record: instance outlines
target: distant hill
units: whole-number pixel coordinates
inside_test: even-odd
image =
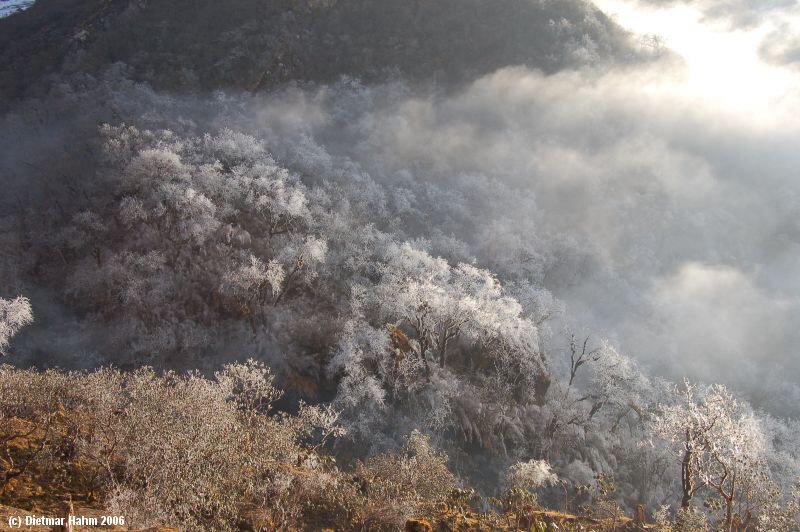
[[[8,16],[17,12],[28,8],[33,5],[35,0],[0,0],[0,18]]]
[[[256,0],[175,0],[160,2],[149,0],[38,0],[32,7],[0,22],[0,97],[17,98],[43,86],[39,83],[49,74],[84,72],[101,73],[116,61],[129,65],[133,77],[164,89],[182,90],[226,88],[260,90],[292,80],[325,82],[346,74],[370,82],[396,73],[408,78],[454,82],[467,80],[503,66],[522,64],[551,71],[582,62],[630,56],[627,35],[596,8],[585,0]]]

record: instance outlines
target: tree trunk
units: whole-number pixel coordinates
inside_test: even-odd
[[[681,465],[682,483],[682,493],[681,508],[690,508],[695,486],[693,470],[692,466],[693,456],[690,444],[691,438],[690,430],[686,429],[686,446]]]
[[[539,406],[543,406],[545,403],[546,395],[551,385],[552,379],[548,372],[542,371],[535,376],[534,385],[534,389],[535,403]]]
[[[733,509],[733,496],[729,497],[731,498],[725,497],[726,509],[726,518],[725,516],[726,530],[729,532],[733,532],[736,528],[738,531],[738,526],[734,528]]]

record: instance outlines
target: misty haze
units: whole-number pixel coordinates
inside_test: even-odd
[[[523,530],[800,531],[800,189],[800,4],[795,0],[338,0],[0,0],[0,529],[26,517],[115,517],[116,530]]]

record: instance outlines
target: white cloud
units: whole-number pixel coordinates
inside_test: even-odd
[[[391,186],[402,183],[434,183],[470,206],[457,212],[441,201],[418,207],[429,213],[425,224],[465,240],[481,261],[494,267],[512,253],[497,246],[518,243],[543,260],[543,278],[576,320],[617,341],[622,349],[672,377],[681,378],[687,366],[693,378],[722,381],[753,392],[752,367],[782,366],[779,378],[800,380],[800,366],[791,360],[797,336],[785,325],[800,314],[800,269],[799,184],[795,173],[800,164],[800,132],[790,112],[799,102],[789,96],[766,116],[744,113],[730,102],[692,93],[685,85],[686,67],[666,56],[662,61],[606,72],[570,71],[548,76],[523,68],[501,69],[453,95],[427,95],[396,86],[365,88],[341,87],[269,99],[262,117],[289,116],[298,111],[314,118],[313,123],[264,120],[261,131],[291,154],[301,134],[312,138],[329,152],[328,165],[352,161],[377,180]],[[484,243],[485,226],[508,235]]]

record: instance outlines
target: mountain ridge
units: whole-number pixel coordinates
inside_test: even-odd
[[[35,0],[0,0],[0,18],[6,17],[23,10],[27,9],[33,5]]]
[[[265,90],[290,81],[329,82],[348,75],[368,82],[383,80],[398,74],[411,79],[453,83],[468,81],[507,65],[524,65],[552,72],[564,67],[611,58],[628,58],[634,55],[627,34],[594,6],[582,0],[557,2],[522,0],[449,0],[394,2],[387,0],[268,0],[232,0],[223,4],[206,0],[161,3],[144,0],[91,0],[77,4],[64,0],[39,0],[29,9],[0,24],[0,84],[0,96],[16,99],[42,88],[42,81],[52,74],[100,74],[116,63],[128,64],[133,79],[150,83],[156,88],[181,91],[204,89]]]

